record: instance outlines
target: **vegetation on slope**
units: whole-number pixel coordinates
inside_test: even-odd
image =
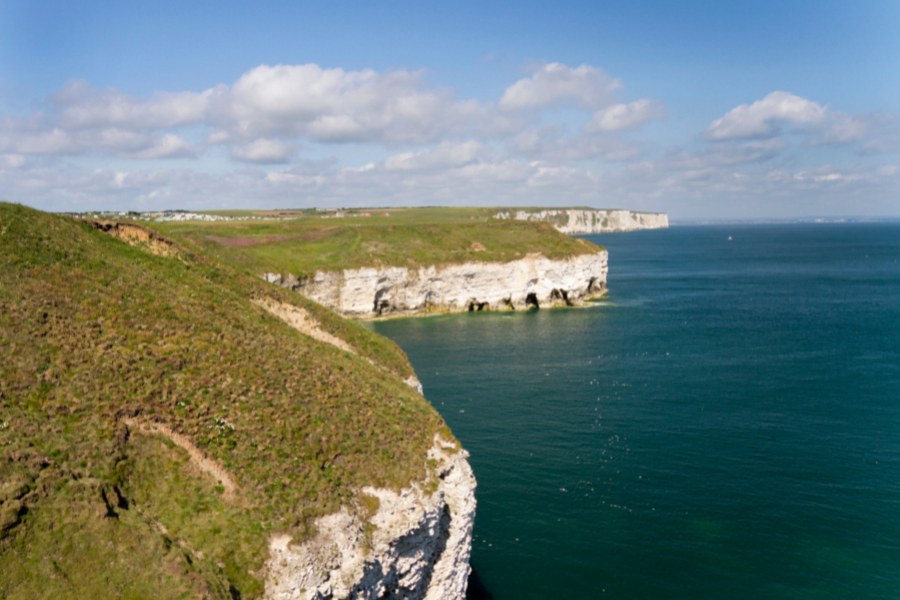
[[[540,253],[551,259],[596,252],[601,248],[584,240],[574,239],[560,233],[547,223],[494,220],[479,214],[486,209],[416,209],[397,212],[391,209],[389,216],[373,212],[371,217],[319,218],[301,218],[289,220],[205,222],[197,221],[154,223],[153,227],[182,242],[219,259],[242,267],[253,273],[273,272],[298,276],[310,275],[319,270],[330,271],[360,267],[441,265],[471,261],[505,262],[524,257],[527,253]]]
[[[0,598],[253,598],[262,592],[261,571],[269,537],[275,530],[308,536],[314,517],[360,501],[354,496],[363,485],[399,487],[425,477],[424,454],[443,423],[431,406],[398,378],[413,373],[404,355],[394,344],[302,298],[184,246],[162,257],[93,229],[89,224],[0,202]],[[305,336],[276,319],[251,300],[264,298],[293,305],[316,317],[322,329],[357,348],[358,356]],[[164,435],[145,434],[123,422],[161,423],[192,442],[203,456],[224,468],[239,488],[233,493],[197,465],[187,452]]]

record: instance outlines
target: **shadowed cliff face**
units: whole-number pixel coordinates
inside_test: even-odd
[[[347,317],[366,318],[435,312],[457,312],[491,310],[525,310],[536,307],[579,306],[588,298],[604,294],[607,271],[607,252],[603,251],[559,260],[550,260],[538,254],[505,263],[474,263],[414,269],[399,267],[352,269],[336,272],[318,272],[312,277],[300,280],[273,274],[263,276],[269,281],[292,289]]]
[[[473,568],[470,575],[466,592],[466,600],[493,600],[493,596],[482,581],[477,571]]]

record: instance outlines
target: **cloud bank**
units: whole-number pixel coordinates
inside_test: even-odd
[[[66,84],[29,113],[0,115],[0,195],[61,211],[103,206],[128,208],[409,204],[585,204],[663,210],[677,204],[713,205],[717,198],[824,198],[855,194],[888,199],[899,190],[895,155],[900,149],[900,134],[892,114],[845,114],[825,104],[781,90],[729,109],[680,145],[665,148],[645,135],[648,122],[665,128],[670,110],[660,99],[627,99],[627,86],[597,66],[548,63],[534,66],[528,75],[510,83],[498,99],[486,101],[460,98],[453,90],[432,84],[424,71],[323,68],[316,64],[257,66],[232,82],[201,91],[159,91],[143,99],[76,79]]]

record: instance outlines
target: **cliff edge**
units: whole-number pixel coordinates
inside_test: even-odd
[[[551,260],[539,254],[530,254],[521,259],[503,263],[475,262],[415,268],[393,267],[346,269],[339,271],[318,271],[312,277],[300,278],[267,272],[263,277],[268,281],[293,290],[347,317],[368,318],[438,312],[456,312],[490,310],[524,310],[529,308],[582,305],[585,299],[602,295],[605,291],[607,272],[607,251],[601,250],[594,253]]]
[[[462,214],[452,209],[412,209],[395,214],[349,219],[300,218],[286,221],[168,224],[162,229],[185,245],[242,268],[284,288],[288,288],[349,318],[372,318],[429,313],[489,310],[521,310],[535,307],[576,306],[606,291],[607,252],[601,246],[562,233],[550,223],[490,218],[497,209],[465,209]]]

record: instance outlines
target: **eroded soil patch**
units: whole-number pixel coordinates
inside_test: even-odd
[[[312,317],[307,311],[289,304],[277,302],[269,299],[253,299],[254,303],[297,330],[319,341],[331,344],[343,350],[357,355],[356,350],[346,342],[337,337],[322,330],[317,320]]]
[[[231,499],[239,488],[230,473],[216,461],[206,456],[188,437],[176,432],[163,423],[148,421],[132,417],[122,417],[118,419],[131,429],[146,435],[154,434],[164,436],[187,452],[192,463],[201,471],[210,475],[220,483],[224,489],[224,495],[225,499]]]
[[[137,224],[108,221],[94,221],[90,223],[96,229],[124,241],[130,245],[139,247],[155,255],[173,258],[180,258],[180,253],[175,244],[149,229]]]

